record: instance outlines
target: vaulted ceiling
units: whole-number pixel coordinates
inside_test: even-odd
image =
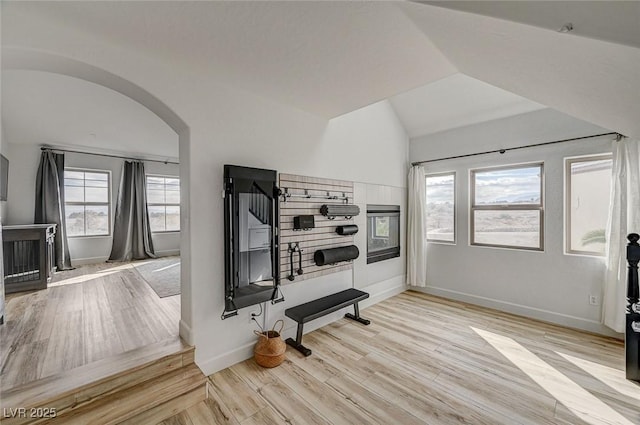
[[[454,128],[508,117],[545,108],[545,106],[478,80],[458,73],[434,82],[400,94],[392,97],[390,101],[409,137],[413,138]]]
[[[536,18],[530,21],[546,27],[524,24],[504,19],[451,9],[455,5],[460,9],[472,9],[468,2],[442,7],[415,3],[403,3],[399,5],[412,20],[462,73],[578,118],[631,136],[640,137],[640,53],[640,48],[596,39],[596,35],[635,41],[640,20],[637,2],[630,8],[620,2],[606,2],[609,9],[600,9],[600,13],[587,2],[575,1],[568,11],[576,13],[583,6],[595,15],[583,21],[574,21],[574,31],[560,34],[557,30],[572,13],[564,13],[561,18],[553,15],[554,5],[545,16],[534,14],[541,6],[530,1],[513,7],[519,12],[507,14],[504,7],[491,3],[482,9],[482,13],[525,19],[529,10]],[[596,21],[600,27],[605,20],[609,26],[617,27],[615,32],[594,29]],[[593,37],[579,36],[578,32],[587,33]]]
[[[595,1],[558,0],[550,1],[529,0],[509,1],[494,1],[423,1],[418,3],[438,6],[503,19],[539,27],[555,31],[560,29],[565,23],[571,23],[573,27],[572,34],[577,36],[593,38],[636,47],[640,47],[640,1],[619,1],[615,0]]]
[[[630,135],[640,136],[640,51],[638,2],[432,2],[428,4],[404,2],[6,2],[2,3],[2,42],[4,46],[20,45],[21,40],[43,31],[43,23],[52,22],[78,34],[79,45],[87,39],[98,39],[160,59],[174,70],[178,79],[185,66],[219,81],[329,119],[386,98],[392,98],[404,123],[412,122],[413,134],[431,131],[449,119],[447,126],[455,125],[455,117],[431,119],[432,124],[415,124],[415,112],[399,106],[403,98],[407,105],[443,104],[437,96],[439,80],[460,73],[502,89],[494,93],[498,99],[506,91],[516,94],[515,109],[546,105],[576,117]],[[480,102],[477,111],[461,96],[463,118],[476,117],[492,105]],[[574,23],[574,31],[566,35],[555,31],[566,21]],[[533,101],[527,107],[522,97]]]
[[[209,77],[327,118],[331,118],[454,73],[455,69],[448,60],[430,41],[393,3],[381,2],[184,2],[180,1],[128,2],[62,2],[13,3],[3,2],[2,30],[4,44],[11,44],[14,34],[20,34],[26,27],[37,27],[34,18],[55,22],[91,37],[95,37],[160,58],[171,67],[179,79],[181,66],[200,70]]]

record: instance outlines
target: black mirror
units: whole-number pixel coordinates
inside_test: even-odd
[[[225,195],[225,312],[222,319],[236,314],[237,309],[276,299],[280,273],[278,236],[279,218],[279,190],[276,184],[277,171],[226,165],[224,169]]]

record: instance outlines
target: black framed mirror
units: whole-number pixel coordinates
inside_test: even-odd
[[[277,171],[229,165],[224,165],[225,245],[225,311],[222,318],[226,318],[236,314],[238,309],[276,299],[279,285],[279,243],[278,238],[279,216],[279,189],[276,184]]]

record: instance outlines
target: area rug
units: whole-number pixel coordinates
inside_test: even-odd
[[[173,256],[144,261],[136,262],[132,263],[134,267],[151,288],[155,291],[160,298],[167,297],[180,294],[180,257]]]

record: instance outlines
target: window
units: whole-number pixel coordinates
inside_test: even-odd
[[[374,238],[389,238],[389,217],[375,217],[375,221]]]
[[[65,218],[68,237],[95,236],[110,236],[110,173],[106,171],[71,169],[65,169],[64,174]]]
[[[426,219],[427,241],[432,242],[444,242],[455,243],[455,173],[443,173],[426,176]]]
[[[611,187],[612,160],[611,155],[599,155],[590,157],[572,158],[565,159],[566,185],[566,251],[570,253],[590,255],[604,255],[605,243],[605,232],[608,216],[608,210]]]
[[[368,205],[367,207],[367,264],[394,258],[400,256],[400,205]]]
[[[180,231],[180,195],[179,178],[175,177],[147,175],[146,180],[147,200],[151,231],[154,232],[163,232]]]
[[[471,213],[470,222],[471,245],[492,246],[536,250],[543,250],[543,163],[520,165],[471,170]]]

